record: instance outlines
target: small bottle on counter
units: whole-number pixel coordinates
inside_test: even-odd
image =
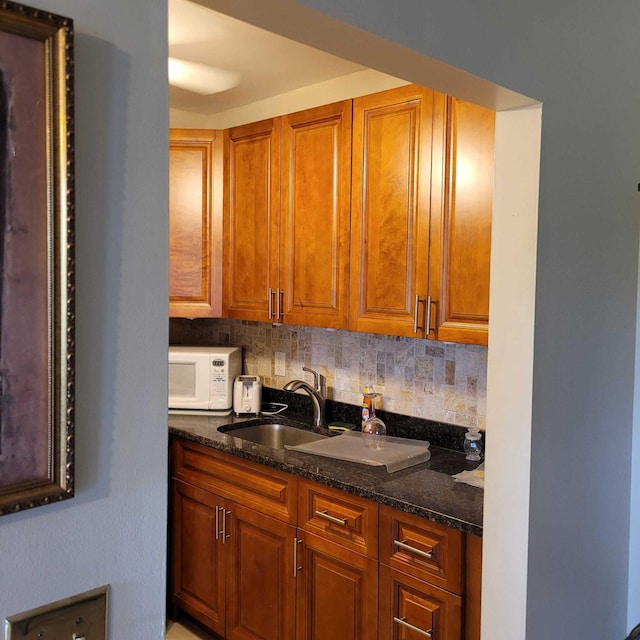
[[[467,460],[476,461],[480,461],[483,448],[482,445],[482,437],[478,429],[472,427],[468,429],[465,435],[464,448],[465,456]]]

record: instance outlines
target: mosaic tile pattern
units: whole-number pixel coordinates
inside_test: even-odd
[[[287,381],[295,378],[310,379],[310,374],[301,370],[305,366],[317,370],[327,377],[328,396],[336,401],[360,406],[362,399],[362,388],[370,384],[383,395],[376,406],[391,412],[463,426],[474,426],[484,429],[486,425],[486,391],[487,347],[446,343],[417,339],[296,326],[223,319],[201,320],[171,319],[170,324],[170,344],[243,346],[244,373],[260,376],[266,386],[281,389]],[[286,354],[286,376],[276,376],[274,370],[274,354],[278,351]]]

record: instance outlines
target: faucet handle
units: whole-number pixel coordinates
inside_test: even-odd
[[[314,387],[316,391],[320,392],[324,395],[326,387],[326,380],[325,376],[316,371],[312,369],[307,367],[303,367],[303,370],[312,374],[314,378]]]

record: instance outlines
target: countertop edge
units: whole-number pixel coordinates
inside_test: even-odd
[[[306,468],[272,458],[257,451],[247,451],[177,427],[169,425],[169,435],[198,443],[224,453],[254,462],[346,492],[390,507],[466,533],[478,536],[483,536],[483,528],[481,524],[460,519],[445,513],[388,495],[379,487],[369,488],[343,481],[320,472],[314,472]]]

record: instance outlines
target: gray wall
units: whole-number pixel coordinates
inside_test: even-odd
[[[535,3],[464,0],[403,0],[393,3],[337,0],[305,0],[305,4],[544,102],[539,220],[527,613],[527,637],[540,639],[573,638],[579,639],[624,638],[626,629],[629,506],[638,240],[638,179],[640,175],[639,125],[636,113],[640,98],[636,69],[640,54],[637,26],[640,22],[640,5],[635,1],[599,2],[541,0]]]
[[[0,519],[0,622],[10,615],[107,583],[112,585],[110,638],[164,638],[164,603],[166,511],[166,390],[167,154],[166,7],[154,0],[41,0],[41,7],[75,19],[76,39],[77,285],[77,341],[76,498]]]

